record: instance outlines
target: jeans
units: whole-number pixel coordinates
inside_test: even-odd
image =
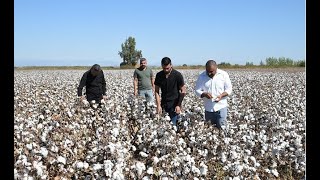
[[[152,89],[148,90],[140,90],[138,91],[138,95],[143,97],[146,98],[147,101],[149,102],[153,102],[154,98],[153,100],[153,93]]]
[[[175,107],[170,107],[172,108],[165,108],[165,112],[168,112],[169,114],[170,119],[171,117],[171,121],[175,127],[177,124],[178,115],[175,111]]]
[[[226,125],[227,121],[226,123],[227,111],[228,111],[227,107],[221,109],[220,110],[215,112],[211,112],[205,111],[205,120],[208,121],[209,121],[210,119],[211,123],[216,124],[216,125],[220,130],[221,128],[221,126]]]

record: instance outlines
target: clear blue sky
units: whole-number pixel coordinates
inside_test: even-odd
[[[14,0],[14,66],[71,65],[89,66],[95,63],[105,66],[118,66],[123,61],[118,54],[121,49],[121,45],[130,35],[136,39],[136,49],[142,51],[142,55],[147,58],[149,65],[160,66],[161,59],[166,56],[171,58],[173,65],[191,64],[204,64],[209,59],[215,59],[217,63],[226,62],[233,64],[244,64],[249,61],[257,64],[269,57],[286,57],[295,60],[306,60],[306,0],[178,0],[163,0],[159,1],[145,0],[96,0],[92,1],[84,0]]]

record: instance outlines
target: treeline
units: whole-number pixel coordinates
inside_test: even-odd
[[[246,64],[244,65],[235,64],[233,65],[229,63],[224,62],[218,63],[219,67],[230,68],[228,67],[232,68],[251,67],[305,67],[305,60],[296,60],[296,61],[292,59],[283,57],[277,58],[273,57],[269,57],[264,60],[266,61],[260,61],[260,64],[258,65],[254,65],[253,62],[246,62]]]

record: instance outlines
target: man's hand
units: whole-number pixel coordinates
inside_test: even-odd
[[[214,100],[215,102],[219,102],[222,98],[222,95],[217,96]]]
[[[203,92],[201,96],[201,97],[205,97],[209,99],[212,99],[213,97],[210,93],[206,92]]]
[[[161,106],[157,106],[157,110],[156,108],[157,114],[161,114],[162,113],[162,109]]]
[[[176,106],[175,108],[175,112],[178,114],[182,113],[181,112],[181,107],[180,106]]]
[[[83,101],[85,99],[85,95],[81,95],[83,96],[79,96],[80,101]]]
[[[103,95],[103,100],[106,101],[107,100],[107,96],[105,95]]]

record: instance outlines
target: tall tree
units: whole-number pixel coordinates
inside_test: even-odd
[[[127,38],[125,42],[121,44],[121,49],[123,50],[118,52],[120,53],[118,53],[123,60],[123,62],[119,65],[130,65],[135,66],[140,58],[142,57],[142,51],[140,50],[136,50],[135,47],[136,45],[135,38],[134,38],[130,36],[130,37]]]

